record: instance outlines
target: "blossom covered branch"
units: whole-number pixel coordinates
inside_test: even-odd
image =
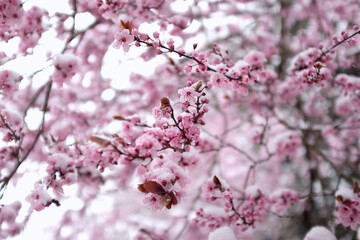
[[[0,51],[0,224],[0,238],[28,234],[26,226],[34,212],[45,212],[56,206],[63,215],[52,236],[57,239],[111,239],[115,236],[126,235],[130,239],[316,239],[355,239],[360,225],[359,208],[360,87],[359,4],[352,0],[336,1],[253,1],[249,0],[231,1],[133,0],[89,1],[81,0],[59,1],[66,10],[52,9],[32,1],[9,0],[0,3],[0,40],[7,48]],[[16,199],[7,192],[8,188],[21,186],[31,171],[37,172],[32,189]],[[128,61],[136,61],[135,72],[128,77],[124,70]],[[79,209],[68,208],[66,203],[73,200],[81,202]],[[34,63],[39,64],[28,72],[24,69]],[[152,74],[146,74],[145,67],[153,68]]]

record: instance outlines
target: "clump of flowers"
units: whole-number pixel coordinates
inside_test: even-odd
[[[345,188],[341,188],[335,193],[336,199],[336,203],[337,221],[338,223],[350,228],[355,231],[358,227],[360,223],[360,193],[358,183],[354,181],[353,189]]]

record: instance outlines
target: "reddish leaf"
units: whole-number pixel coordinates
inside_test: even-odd
[[[113,119],[118,120],[127,120],[121,115],[117,115],[113,116]]]
[[[171,58],[169,58],[169,62],[171,65],[175,65],[175,63],[173,59]]]
[[[166,192],[160,184],[155,181],[148,181],[143,184],[142,183],[142,187],[146,190],[144,191],[160,195],[164,195]]]
[[[195,91],[199,91],[203,83],[201,82],[203,81],[199,81],[195,88]]]
[[[120,27],[123,29],[128,29],[130,34],[132,34],[132,27],[130,21],[124,22],[126,21],[121,20],[120,23]]]
[[[160,203],[168,209],[170,209],[172,204],[172,197],[169,193],[165,193],[160,200]]]
[[[143,186],[143,184],[139,184],[137,189],[142,192],[144,193],[148,193],[148,192]]]
[[[342,195],[338,195],[337,197],[336,195],[336,200],[340,202],[343,202],[343,196]]]
[[[355,181],[353,184],[353,189],[354,193],[358,193],[359,191],[359,187],[358,182]]]
[[[177,205],[178,202],[176,197],[173,191],[172,190],[169,194],[171,195],[172,199],[171,203],[174,205]]]
[[[345,199],[347,200],[343,201],[343,205],[344,204],[347,206],[351,206],[352,205],[352,201],[349,199]]]
[[[91,141],[96,143],[100,145],[105,147],[111,144],[111,142],[105,139],[98,137],[94,136],[90,136],[90,139]]]
[[[167,97],[163,97],[161,100],[161,108],[164,108],[171,107],[170,101]]]
[[[220,181],[217,177],[216,174],[213,178],[213,181],[216,187],[221,188],[222,186]]]
[[[51,133],[50,135],[51,139],[54,143],[57,142],[57,141]]]

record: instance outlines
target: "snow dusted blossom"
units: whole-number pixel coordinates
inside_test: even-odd
[[[36,211],[48,211],[63,202],[64,214],[56,229],[50,239],[77,239],[85,236],[91,239],[112,239],[115,235],[136,239],[187,239],[212,240],[302,238],[306,234],[305,240],[340,239],[353,239],[360,224],[360,198],[358,186],[346,187],[359,177],[360,122],[359,117],[360,102],[359,27],[351,25],[360,21],[360,6],[356,0],[329,1],[323,0],[279,1],[256,1],[246,0],[231,1],[129,0],[63,1],[69,11],[51,10],[35,1],[0,0],[0,34],[3,50],[0,54],[0,179],[0,239],[20,234],[19,238],[27,238],[24,228]],[[136,49],[142,61],[126,88],[120,83],[127,81],[122,62],[118,67],[119,74],[111,74],[111,67],[125,57],[132,58],[128,52]],[[7,202],[13,189],[18,191],[29,170],[41,173],[27,198],[12,203]],[[23,62],[41,56],[47,63],[24,69]],[[32,129],[32,115],[39,116],[39,125]],[[74,198],[80,203],[68,207],[65,200]],[[112,60],[111,47],[122,49]],[[53,40],[62,44],[63,49],[53,48]],[[19,217],[21,206],[28,216]],[[153,67],[153,73],[147,74],[145,67]],[[312,228],[307,234],[298,230]]]
[[[124,51],[124,52],[128,52],[130,47],[130,45],[134,40],[134,36],[132,36],[128,30],[120,30],[115,33],[113,47],[118,49],[118,48],[122,47]]]
[[[227,82],[228,80],[223,74],[219,73],[215,73],[211,75],[210,80],[213,86],[218,87],[216,88],[221,88],[227,86]]]
[[[217,70],[218,72],[223,74],[227,72],[227,69],[225,64],[221,63],[217,66]]]
[[[0,171],[0,177],[3,177],[6,173],[4,170],[13,165],[13,164],[17,159],[17,155],[18,157],[19,150],[18,146],[13,146],[9,145],[11,146],[5,146],[0,148],[0,169],[2,169],[2,171]]]
[[[21,6],[21,1],[17,0],[12,0],[8,1],[5,1],[1,2],[0,7],[2,14],[0,15],[2,24],[4,20],[6,22],[9,24],[14,24],[18,22],[19,22],[23,13],[23,10]]]
[[[188,87],[180,89],[179,88],[178,92],[180,95],[180,101],[183,102],[188,102],[192,104],[194,104],[196,102],[196,98],[200,96],[200,93],[196,91],[195,90],[193,87]]]
[[[306,235],[304,239],[305,240],[326,240],[324,239],[331,240],[335,240],[337,239],[331,231],[326,228],[322,226],[318,226],[311,228],[311,229]]]
[[[169,38],[167,42],[166,42],[168,46],[170,49],[174,49],[174,41],[171,37],[170,40]]]
[[[215,176],[213,178],[208,180],[202,187],[202,196],[207,201],[216,203],[224,206],[223,211],[228,216],[224,218],[236,226],[242,231],[246,231],[250,227],[255,228],[255,223],[264,221],[264,215],[268,212],[269,204],[270,204],[269,197],[262,192],[257,186],[249,186],[241,195],[240,199],[241,205],[238,201],[225,181]],[[197,222],[206,221],[205,219],[212,218],[201,211],[198,215]],[[218,219],[218,226],[225,216],[219,215],[215,218]],[[213,225],[211,219],[207,224]]]
[[[0,113],[2,117],[2,119],[0,119],[0,128],[7,128],[6,124],[11,127],[11,129],[15,130],[19,130],[22,128],[23,120],[22,116],[20,114],[16,109],[10,109],[6,108],[1,110],[0,109]],[[4,122],[5,120],[5,124]]]
[[[119,160],[119,154],[116,150],[115,152],[114,149],[110,144],[110,140],[105,140],[101,138],[97,138],[101,140],[99,142],[96,138],[95,140],[93,139],[98,137],[91,136],[93,137],[90,139],[98,144],[93,143],[88,145],[83,149],[85,153],[81,155],[79,159],[80,160],[78,164],[85,166],[89,166],[91,168],[97,169],[101,172],[104,172],[105,168],[107,168],[114,164],[116,164]],[[101,147],[98,146],[100,145]]]
[[[338,74],[335,81],[342,87],[345,95],[351,95],[355,94],[355,92],[360,90],[360,79],[359,77],[343,74]]]
[[[249,65],[254,66],[260,66],[266,61],[266,57],[265,57],[264,53],[254,50],[249,52],[248,52],[244,58],[244,61],[248,63]]]
[[[301,83],[310,84],[319,84],[320,86],[324,86],[324,82],[323,84],[322,81],[326,80],[328,75],[328,71],[326,63],[330,61],[331,57],[327,55],[322,56],[320,50],[315,48],[310,48],[296,55],[292,61],[290,65],[289,72],[295,76],[297,76],[297,80]]]
[[[46,170],[48,173],[48,177],[44,179],[48,186],[52,188],[57,196],[61,196],[61,194],[64,194],[63,186],[73,184],[78,178],[78,173],[75,167],[75,161],[68,155],[64,153],[55,153],[49,157],[47,162],[48,166]]]
[[[190,73],[192,71],[192,67],[189,65],[185,65],[184,70],[185,73]]]
[[[276,147],[277,156],[281,159],[284,160],[287,158],[292,158],[297,155],[296,154],[298,149],[301,145],[301,138],[296,134],[283,133],[278,136],[279,141],[277,142]]]
[[[62,54],[56,57],[54,61],[54,65],[55,69],[53,74],[52,76],[52,80],[60,87],[62,87],[64,83],[68,83],[71,78],[75,75],[77,71],[79,66],[77,57],[75,55],[66,53],[68,54]]]
[[[110,1],[96,1],[98,5],[98,12],[106,19],[116,19],[118,16],[119,11],[121,11],[126,5],[126,3],[122,0],[114,0]]]
[[[37,211],[41,211],[42,210],[46,207],[50,206],[53,202],[56,202],[56,200],[53,200],[47,192],[44,186],[37,182],[37,183],[34,184],[34,188],[31,193],[31,194],[26,197],[26,199],[31,205],[31,209],[33,209]],[[59,204],[58,201],[57,204]]]
[[[19,84],[22,79],[22,76],[15,72],[10,70],[2,70],[4,71],[0,71],[0,90],[3,95],[7,96],[11,96],[18,88]]]
[[[13,236],[19,234],[23,227],[22,224],[17,222],[16,219],[20,210],[22,205],[20,201],[16,201],[12,203],[5,205],[1,204],[0,207],[0,237],[5,239],[8,236]]]
[[[48,17],[48,13],[42,9],[36,6],[35,6],[30,9],[31,10],[26,11],[24,15],[18,30],[21,40],[19,46],[19,50],[24,53],[29,53],[28,49],[34,48],[37,44],[43,33],[46,29],[43,23],[43,18]]]
[[[158,32],[154,32],[153,35],[154,38],[158,39],[160,35],[159,34]]]
[[[349,116],[358,110],[357,105],[356,103],[355,105],[353,99],[349,96],[342,96],[344,97],[340,97],[336,100],[335,107],[335,113],[341,116]]]
[[[215,176],[212,178],[208,179],[206,183],[202,186],[202,197],[207,201],[214,201],[219,198],[221,198],[223,197],[222,193],[229,190],[225,181],[216,176]]]
[[[247,86],[244,84],[237,81],[233,81],[228,84],[232,87],[233,87],[234,90],[240,94],[244,96],[247,96],[249,94],[249,90]]]
[[[155,137],[151,134],[144,134],[140,136],[140,137],[136,139],[135,146],[136,151],[140,153],[138,154],[142,156],[147,156],[151,155],[152,156],[156,156],[158,150],[160,150],[162,146],[161,145]]]
[[[146,171],[143,165],[139,167],[138,171],[142,184],[139,184],[138,188],[141,192],[146,193],[144,200],[144,202],[150,209],[155,210],[165,207],[169,209],[174,205],[177,205],[183,195],[185,194],[184,189],[185,185],[188,183],[188,179],[186,175],[184,170],[176,163],[176,159],[179,159],[180,155],[177,153],[174,159],[174,153],[167,151],[161,155],[157,158],[152,161],[151,165],[147,166]]]
[[[353,189],[347,188],[341,188],[335,193],[336,199],[336,203],[337,221],[338,223],[350,228],[355,231],[358,229],[360,222],[360,197],[359,193],[358,184],[354,183]]]
[[[294,204],[299,201],[299,195],[296,191],[288,189],[282,189],[273,193],[270,197],[270,199],[272,206],[271,206],[274,212],[278,214],[283,214]]]
[[[8,1],[1,1],[0,4],[0,39],[7,41],[12,38],[15,31],[18,26],[21,22],[21,20],[24,14],[24,11],[22,7],[21,2],[20,0],[10,0]]]
[[[246,188],[244,195],[245,200],[243,204],[238,211],[241,216],[236,224],[240,227],[242,231],[246,231],[251,225],[254,229],[256,221],[260,223],[264,221],[264,217],[267,212],[269,205],[269,197],[261,191],[258,186],[253,185]]]

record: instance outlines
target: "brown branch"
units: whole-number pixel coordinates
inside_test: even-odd
[[[45,115],[47,110],[49,98],[52,86],[52,81],[50,80],[47,85],[47,89],[44,102],[42,111],[43,111],[42,121],[38,131],[33,142],[25,154],[21,157],[21,152],[19,152],[17,162],[13,169],[12,170],[7,176],[0,180],[0,191],[4,191],[6,188],[12,177],[14,176],[18,169],[21,165],[27,158],[28,157],[38,141],[38,140],[43,132],[44,128],[45,119]],[[3,196],[4,192],[2,192],[1,196],[0,194],[0,200]]]
[[[36,101],[41,93],[45,88],[47,84],[45,84],[39,88],[36,92],[31,99],[29,103],[25,109],[24,114],[24,120],[30,107],[33,106]]]
[[[347,41],[353,37],[358,34],[360,34],[360,30],[357,31],[351,35],[341,41],[340,41],[328,49],[324,52],[323,51],[319,57],[315,59],[315,62],[320,61],[322,57],[323,57],[327,54],[332,50],[339,46],[340,45]]]
[[[202,62],[196,58],[186,54],[180,52],[174,49],[167,47],[161,43],[159,43],[159,47],[165,49],[169,52],[173,52],[178,54],[180,57],[184,57],[191,60],[195,61],[197,64],[205,66],[207,69],[207,71],[215,72],[219,72],[217,70]],[[143,43],[150,47],[151,47],[155,46],[151,43],[141,40],[139,37],[135,36],[134,35],[134,40],[140,43]],[[242,79],[242,75],[236,78],[230,76],[226,74],[223,74],[227,79],[237,81],[241,81]],[[248,71],[256,70],[258,68],[252,68]]]
[[[2,121],[6,128],[10,131],[12,136],[13,136],[15,140],[19,140],[20,138],[21,137],[17,136],[15,130],[13,130],[9,124],[5,121],[5,119],[1,113],[0,115],[1,121]]]
[[[71,30],[71,34],[69,38],[68,38],[62,51],[60,52],[63,53],[67,50],[70,43],[70,42],[78,36],[81,35],[81,36],[85,35],[85,33],[95,27],[101,23],[99,20],[96,20],[95,22],[88,26],[85,30],[81,31],[75,32],[75,30]],[[75,27],[75,23],[74,21],[74,25]]]
[[[172,107],[170,105],[171,113],[171,117],[174,122],[176,126],[180,131],[182,133],[183,137],[186,141],[185,145],[186,144],[190,144],[191,142],[191,140],[187,137],[183,128],[181,128],[178,122],[178,120],[177,122],[174,115],[174,111]]]

